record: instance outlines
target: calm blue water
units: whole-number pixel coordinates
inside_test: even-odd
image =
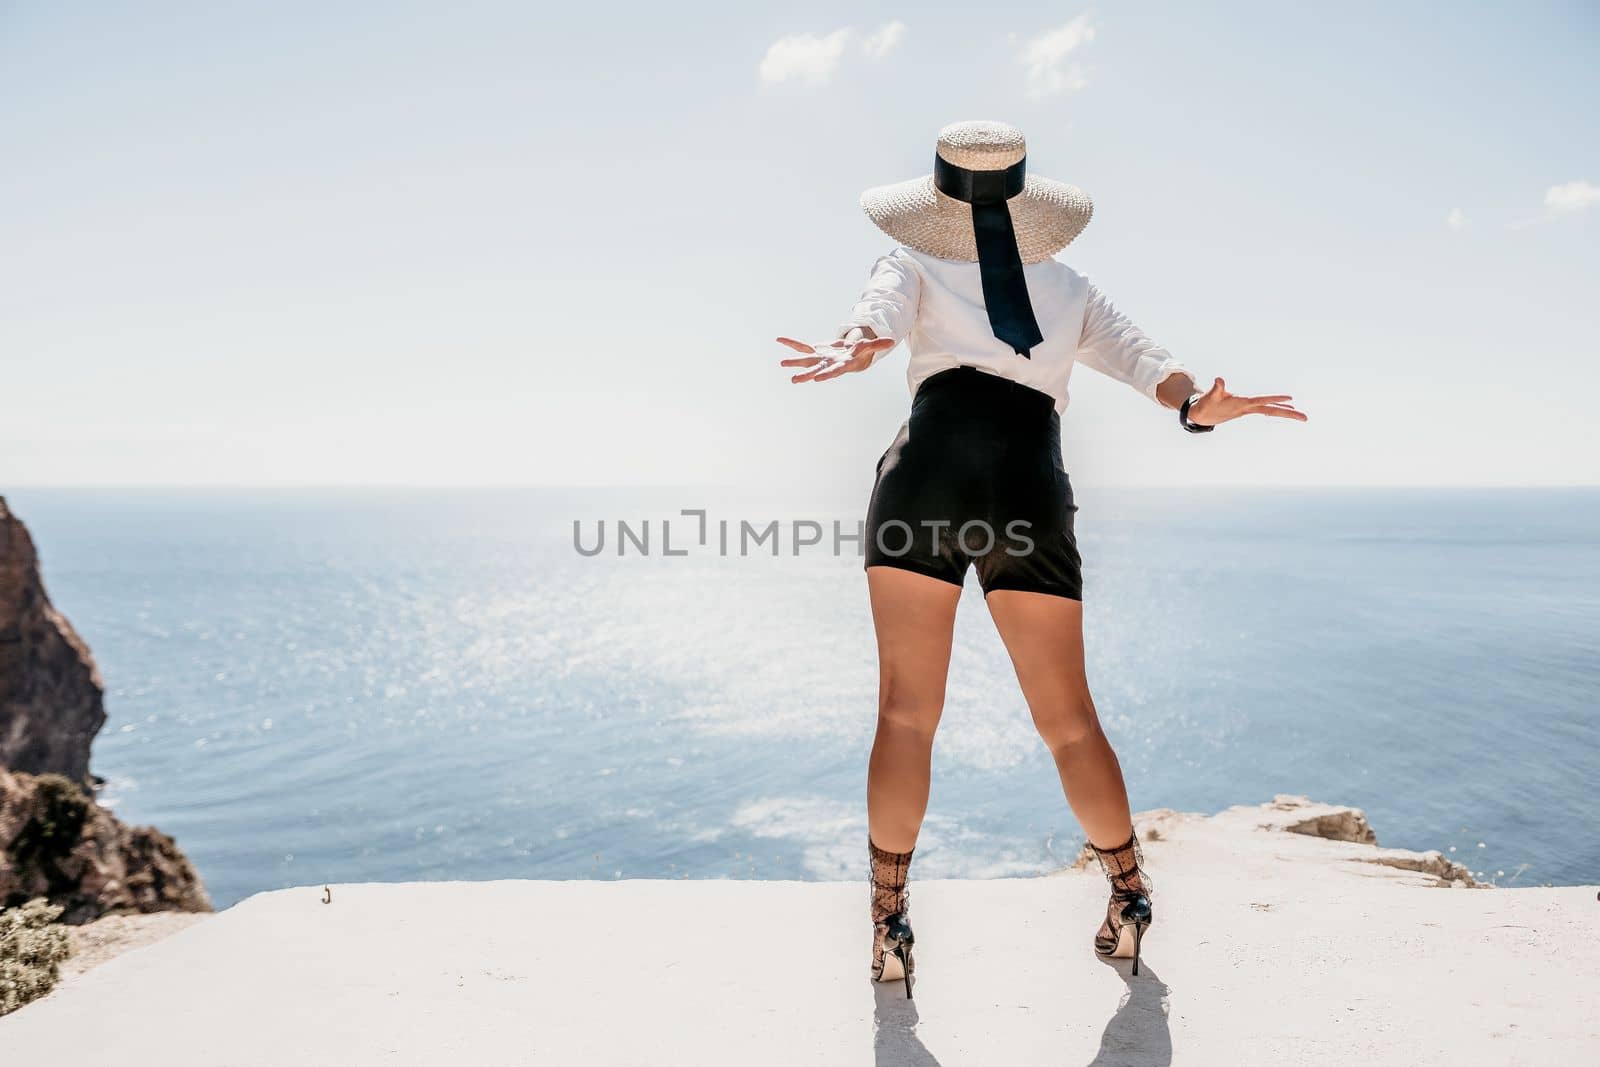
[[[695,493],[545,491],[29,491],[8,494],[40,545],[51,595],[90,643],[107,680],[110,720],[95,746],[94,766],[123,817],[172,832],[197,863],[219,907],[260,889],[332,881],[464,878],[764,877],[829,879],[863,877],[864,773],[874,714],[875,666],[860,560],[813,549],[777,558],[661,557],[658,526],[648,556],[581,558],[572,547],[572,520],[631,518],[708,502]],[[1214,810],[1290,792],[1365,807],[1385,845],[1444,849],[1500,884],[1600,882],[1591,788],[1600,780],[1600,491],[1152,491],[1079,489],[1079,529],[1088,569],[1087,634],[1091,679],[1137,806]],[[919,868],[925,876],[1045,872],[1070,858],[1081,838],[974,587],[963,605]],[[765,520],[795,512],[722,506],[710,518]],[[673,546],[693,542],[692,520],[679,520]],[[815,515],[855,520],[849,505]]]

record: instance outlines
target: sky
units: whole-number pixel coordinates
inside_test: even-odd
[[[1290,392],[1312,421],[1247,420],[1198,438],[1129,387],[1078,368],[1062,435],[1074,481],[1112,485],[1563,485],[1600,483],[1595,358],[1600,352],[1600,10],[1592,4],[1030,4],[609,4],[303,4],[0,4],[0,485],[754,485],[860,489],[907,412],[903,352],[829,384],[791,386],[774,336],[830,337],[890,240],[857,207],[860,190],[929,172],[938,128],[956,119],[1004,119],[1026,132],[1030,171],[1081,185],[1097,203],[1093,223],[1059,258],[1090,277],[1143,329],[1204,377],[1222,375],[1236,392]]]

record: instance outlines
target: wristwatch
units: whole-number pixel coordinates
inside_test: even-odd
[[[1203,433],[1210,432],[1215,429],[1215,425],[1205,425],[1192,422],[1189,418],[1189,412],[1192,405],[1205,394],[1197,391],[1184,401],[1179,410],[1178,414],[1179,422],[1183,429],[1191,433]]]

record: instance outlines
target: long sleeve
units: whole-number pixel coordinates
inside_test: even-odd
[[[1113,378],[1128,384],[1157,403],[1156,387],[1173,373],[1186,373],[1188,369],[1119,312],[1098,288],[1090,284],[1077,356],[1079,361]]]
[[[920,278],[913,263],[897,250],[875,260],[868,282],[847,318],[839,326],[839,336],[853,326],[869,326],[878,337],[904,341],[910,332],[918,311],[921,286]],[[875,362],[887,352],[879,352],[873,357]]]

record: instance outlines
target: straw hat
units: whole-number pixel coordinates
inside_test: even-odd
[[[875,225],[902,244],[935,257],[971,261],[978,260],[971,205],[939,192],[932,175],[869,189],[860,198],[861,207]],[[1091,198],[1076,186],[1027,174],[1021,192],[1004,201],[1014,226],[1017,248],[1024,263],[1042,262],[1074,240],[1089,222],[1093,208]],[[1000,171],[1022,162],[1027,152],[1022,131],[1002,122],[968,121],[947,125],[938,134],[937,155],[948,163],[973,171]]]

